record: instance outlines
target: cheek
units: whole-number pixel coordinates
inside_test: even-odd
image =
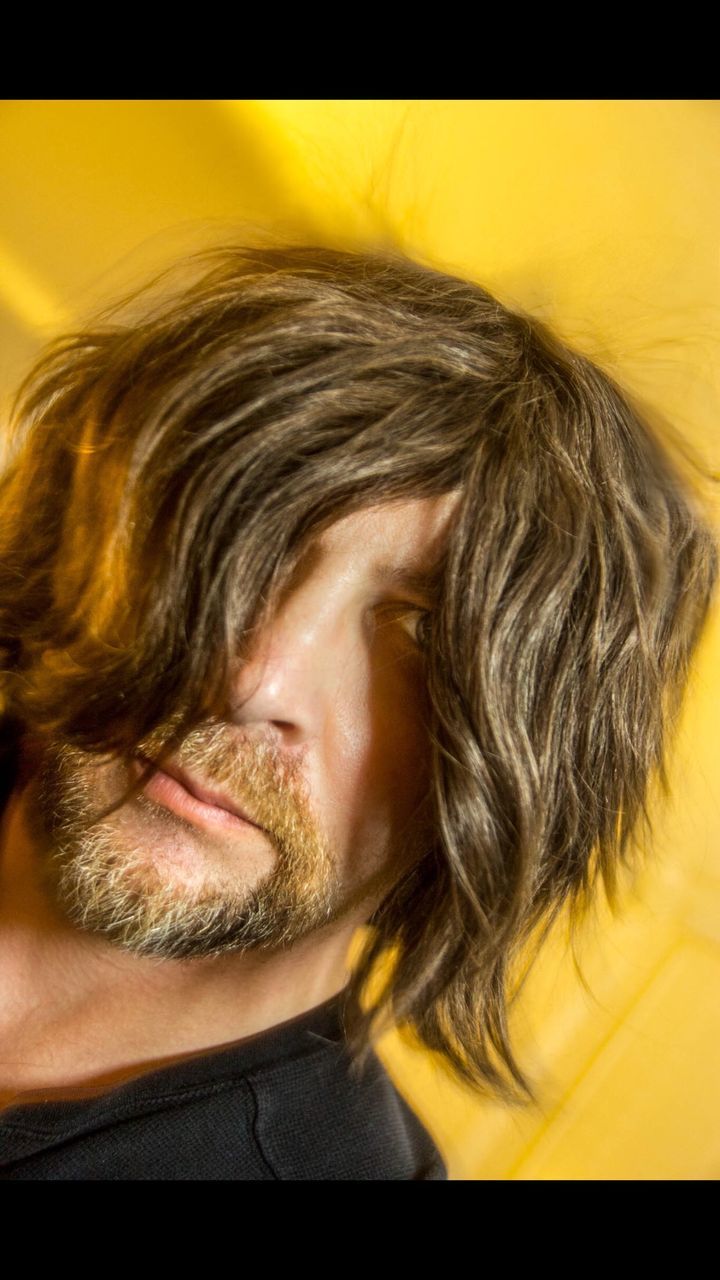
[[[358,835],[371,826],[375,836],[403,821],[426,793],[429,780],[430,746],[428,723],[430,706],[421,659],[403,655],[403,659],[375,669],[373,680],[336,703],[333,716],[329,717],[323,747],[328,802],[338,828]]]
[[[377,704],[375,735],[377,758],[381,767],[386,789],[392,789],[398,796],[402,795],[408,802],[413,801],[426,789],[429,776],[430,754],[429,720],[430,706],[421,659],[405,663],[396,670],[394,679],[387,686]]]

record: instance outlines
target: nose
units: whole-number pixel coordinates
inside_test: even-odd
[[[236,666],[230,688],[230,711],[233,723],[247,727],[271,725],[287,746],[297,746],[322,735],[330,714],[348,714],[347,700],[360,677],[362,654],[361,636],[362,620],[348,602],[333,596],[326,583],[311,580],[292,592],[254,634],[251,646]]]

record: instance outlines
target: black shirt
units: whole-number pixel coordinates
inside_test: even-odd
[[[225,1048],[212,1050],[153,1070],[106,1090],[78,1098],[27,1102],[0,1110],[0,1180],[448,1180],[447,1166],[430,1135],[394,1085],[374,1051],[360,1080],[348,1077],[349,1056],[341,1029],[342,991],[313,1009]]]

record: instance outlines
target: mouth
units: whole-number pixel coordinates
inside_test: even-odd
[[[163,770],[147,757],[139,754],[133,763],[138,777],[146,765],[154,765],[156,772],[145,785],[143,789],[150,798],[155,799],[181,816],[200,821],[201,825],[209,822],[213,826],[261,829],[243,809],[223,793],[211,790],[202,786],[185,770],[170,761]]]

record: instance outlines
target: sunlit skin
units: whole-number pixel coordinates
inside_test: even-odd
[[[98,822],[92,820],[121,796],[140,768],[127,761],[27,739],[21,772],[0,823],[0,1103],[31,1101],[38,1090],[58,1096],[113,1083],[166,1061],[250,1036],[311,1009],[347,985],[351,939],[404,871],[428,848],[427,800],[430,752],[425,664],[418,628],[429,601],[393,586],[378,587],[373,575],[380,561],[398,568],[424,568],[444,545],[458,494],[368,508],[336,522],[317,541],[276,612],[259,630],[252,653],[233,679],[226,717],[213,717],[189,734],[170,757],[204,789],[222,791],[258,825],[216,826],[170,808],[155,794],[140,792]],[[153,736],[142,750],[153,759]]]

